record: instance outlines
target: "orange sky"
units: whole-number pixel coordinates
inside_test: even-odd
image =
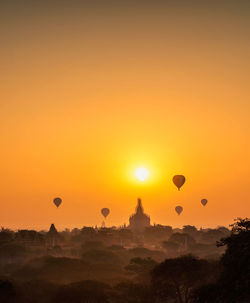
[[[206,227],[231,224],[234,218],[250,216],[249,194],[250,142],[249,115],[250,107],[249,94],[250,62],[250,6],[248,1],[239,0],[197,1],[97,1],[17,1],[0,1],[0,118],[1,140],[0,225],[12,228],[48,228],[53,221],[59,229],[101,224],[102,220],[100,209],[108,206],[111,210],[107,224],[111,226],[126,223],[136,204],[137,197],[141,197],[146,212],[150,214],[152,223],[180,226],[190,224]],[[134,179],[133,170],[141,165],[147,167],[151,174],[148,182],[141,184]],[[181,191],[177,191],[171,181],[174,174],[184,174],[187,180]],[[64,202],[57,210],[52,202],[54,196],[61,196]],[[184,211],[178,218],[174,211],[175,205],[183,205]],[[210,201],[204,209],[199,202],[204,197]]]

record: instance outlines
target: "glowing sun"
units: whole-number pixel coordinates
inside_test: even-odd
[[[148,177],[149,176],[149,172],[146,168],[142,167],[138,168],[135,171],[135,175],[137,179],[141,181],[145,181]]]

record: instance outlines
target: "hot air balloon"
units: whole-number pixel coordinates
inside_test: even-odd
[[[183,207],[181,206],[177,206],[175,207],[175,211],[176,211],[179,216],[183,210]]]
[[[185,182],[185,177],[182,175],[175,175],[173,178],[173,182],[176,186],[178,189],[179,191],[180,189],[183,185]]]
[[[53,201],[57,208],[58,207],[59,207],[62,202],[62,199],[58,197],[53,200]]]
[[[207,203],[208,202],[207,199],[202,199],[201,202],[204,207]]]
[[[107,208],[103,208],[101,211],[101,212],[105,219],[109,214],[110,212],[111,211]]]

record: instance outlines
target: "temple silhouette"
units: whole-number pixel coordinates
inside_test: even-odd
[[[51,224],[50,228],[46,236],[46,238],[47,242],[46,240],[48,246],[53,247],[54,247],[59,244],[60,237],[58,232],[54,224]]]
[[[129,228],[135,233],[139,234],[143,233],[145,228],[150,226],[150,217],[146,214],[144,212],[140,198],[138,198],[138,203],[137,205],[135,214],[131,215],[129,219]]]

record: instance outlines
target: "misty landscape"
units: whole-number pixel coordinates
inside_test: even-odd
[[[0,303],[250,303],[250,105],[250,0],[0,0],[0,262]]]
[[[197,230],[195,226],[187,225],[181,229],[168,226],[156,225],[145,228],[144,232],[140,234],[136,233],[125,227],[100,228],[86,227],[58,232],[52,223],[49,231],[20,230],[16,231],[2,228],[0,234],[0,302],[41,303],[149,303],[155,302],[184,303],[198,302],[202,303],[250,302],[250,219],[238,219],[231,228],[221,227],[214,229]]]

